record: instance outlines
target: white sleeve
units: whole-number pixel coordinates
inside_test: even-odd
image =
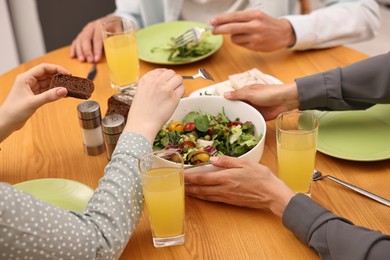
[[[291,49],[298,50],[324,48],[356,42],[373,38],[378,32],[380,25],[380,18],[379,7],[375,0],[351,0],[349,1],[338,1],[334,4],[314,11],[307,15],[291,15],[283,17],[291,23],[295,31],[297,39],[295,44]]]
[[[116,9],[114,13],[114,15],[120,16],[122,17],[131,19],[137,26],[138,28],[142,28],[143,26],[143,22],[141,17],[140,2],[139,0],[115,0],[116,5]]]

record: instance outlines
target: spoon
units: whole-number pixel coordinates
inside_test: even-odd
[[[329,175],[322,175],[322,173],[318,171],[315,170],[313,176],[313,181],[321,180],[321,179],[325,178],[329,179],[346,187],[349,188],[358,193],[374,200],[383,204],[387,206],[390,206],[390,201],[386,199],[372,193],[360,188]]]

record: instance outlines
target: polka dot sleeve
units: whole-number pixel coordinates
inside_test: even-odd
[[[118,259],[139,221],[142,213],[143,202],[141,183],[137,167],[137,159],[144,154],[151,151],[151,146],[144,137],[133,133],[123,133],[113,154],[110,163],[106,166],[104,174],[94,194],[85,211],[81,212],[75,212],[64,210],[36,199],[28,194],[14,189],[11,185],[0,182],[0,259]]]

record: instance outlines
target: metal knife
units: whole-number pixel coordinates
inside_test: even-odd
[[[87,76],[87,80],[88,79],[92,81],[93,81],[97,73],[97,70],[96,63],[94,63]]]

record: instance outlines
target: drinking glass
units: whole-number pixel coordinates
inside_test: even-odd
[[[141,157],[138,164],[141,176],[142,183],[145,202],[150,221],[153,239],[153,243],[155,247],[164,247],[184,244],[185,240],[184,229],[185,204],[184,185],[184,175],[183,160],[180,154],[174,151],[167,151],[163,150],[149,153]]]
[[[139,64],[136,35],[136,25],[129,19],[117,17],[113,17],[102,23],[104,45],[105,53],[110,75],[111,82],[111,86],[119,90],[128,89],[133,96],[135,93],[135,89],[137,85],[139,77]]]
[[[310,186],[315,166],[316,149],[319,124],[319,119],[313,112],[293,111],[280,114],[276,119],[277,157],[278,155],[278,170],[279,178],[281,179],[295,192],[303,193],[310,196]]]

